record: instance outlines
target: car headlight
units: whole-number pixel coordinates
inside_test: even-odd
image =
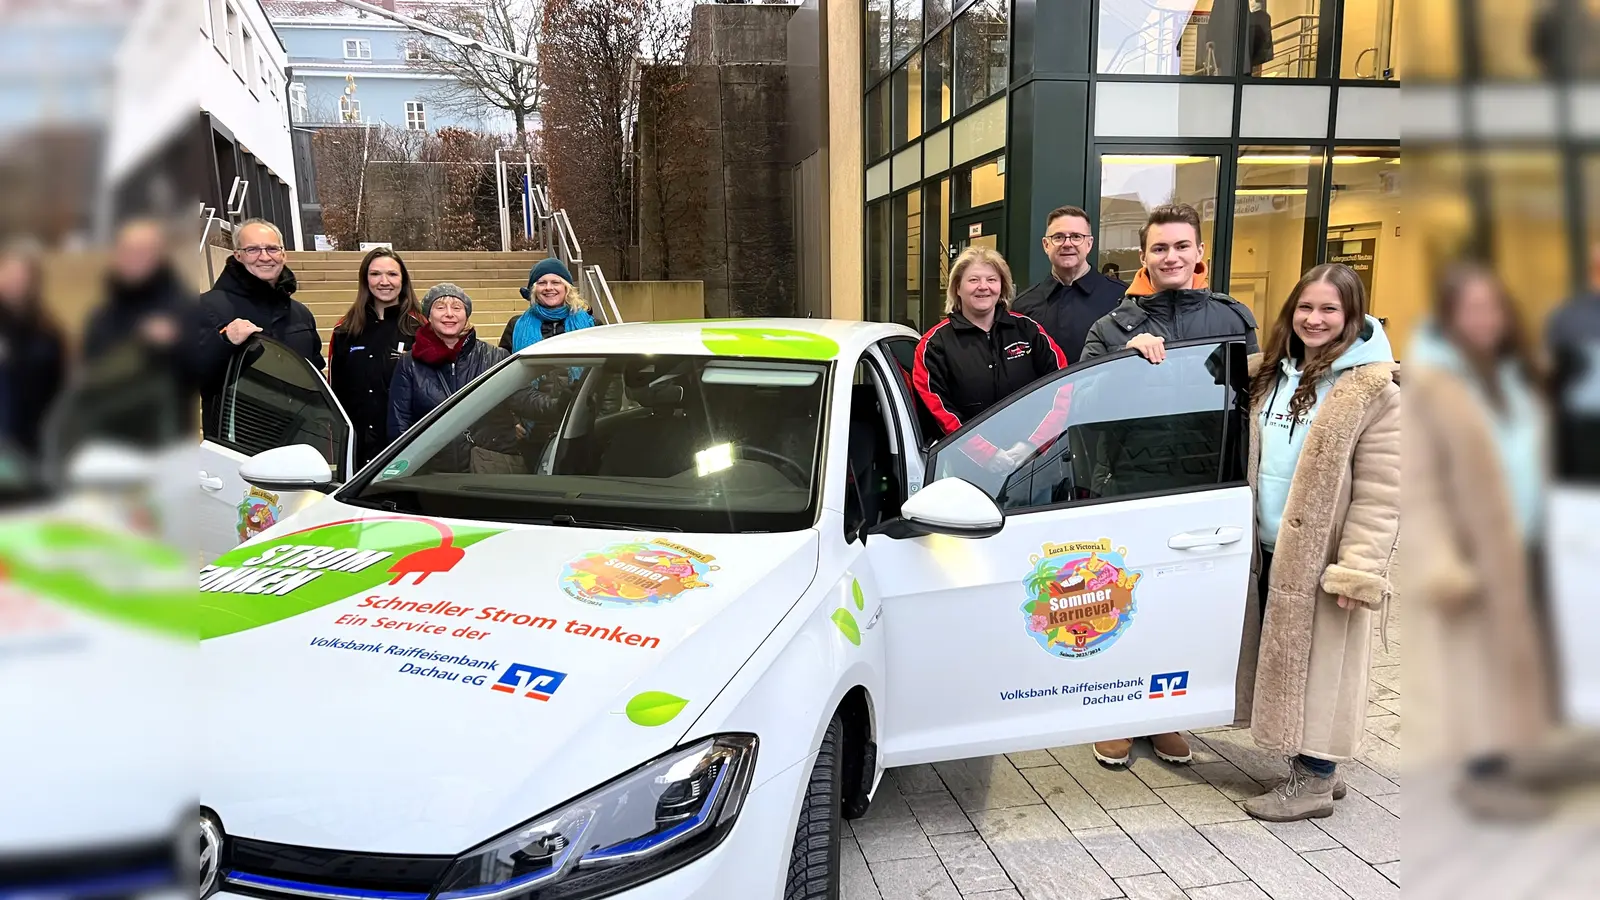
[[[460,856],[443,877],[434,900],[574,900],[608,895],[664,874],[702,856],[716,846],[731,829],[748,790],[755,762],[757,740],[754,735],[722,735],[677,749],[565,805]]]

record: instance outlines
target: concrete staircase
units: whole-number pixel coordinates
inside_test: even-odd
[[[455,282],[471,296],[473,303],[472,320],[482,340],[497,342],[506,322],[521,314],[527,307],[518,290],[526,284],[529,269],[548,254],[541,252],[468,252],[416,251],[400,252],[419,302],[427,289],[440,282]],[[347,311],[357,295],[360,265],[365,253],[353,251],[289,252],[288,265],[296,275],[298,286],[295,298],[308,306],[315,316],[325,347],[337,320]]]

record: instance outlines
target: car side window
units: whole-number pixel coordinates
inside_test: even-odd
[[[897,372],[893,380],[907,407],[913,414],[914,441],[917,447],[924,449],[930,447],[942,432],[931,413],[919,399],[914,389],[913,376],[915,356],[919,341],[909,337],[893,337],[882,340],[879,345],[888,358],[894,361]]]
[[[847,462],[844,503],[846,540],[851,540],[884,522],[898,517],[904,500],[905,479],[895,447],[895,429],[891,424],[893,411],[887,407],[889,394],[878,367],[864,357],[857,363],[852,380],[848,423]]]
[[[205,438],[246,455],[295,444],[307,444],[317,449],[328,461],[336,483],[346,481],[350,473],[344,471],[349,428],[328,386],[302,357],[280,343],[256,338],[243,346],[230,363],[216,420],[205,424]]]
[[[1243,481],[1248,384],[1243,343],[1190,342],[1170,346],[1164,363],[1152,364],[1130,351],[1081,364],[1020,392],[937,444],[929,461],[930,479],[958,476],[982,488],[1006,511],[1020,511],[1069,504],[1202,489]]]

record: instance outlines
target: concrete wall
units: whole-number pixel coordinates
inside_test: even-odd
[[[620,312],[625,322],[664,321],[707,318],[704,282],[697,281],[633,281],[608,283]]]

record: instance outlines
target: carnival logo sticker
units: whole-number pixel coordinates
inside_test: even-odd
[[[252,487],[238,506],[239,517],[237,529],[238,538],[241,543],[272,527],[282,516],[279,496],[256,487]]]
[[[1135,588],[1143,573],[1128,570],[1125,547],[1113,550],[1109,538],[1098,541],[1043,545],[1042,554],[1029,557],[1034,567],[1024,583],[1028,599],[1021,608],[1028,633],[1045,651],[1062,658],[1081,658],[1095,655],[1108,649],[1131,628],[1136,614]]]
[[[597,606],[627,609],[659,605],[673,600],[690,590],[709,587],[705,577],[721,568],[712,564],[714,557],[656,537],[648,542],[618,543],[574,559],[564,567],[560,581],[562,590],[575,600]]]

